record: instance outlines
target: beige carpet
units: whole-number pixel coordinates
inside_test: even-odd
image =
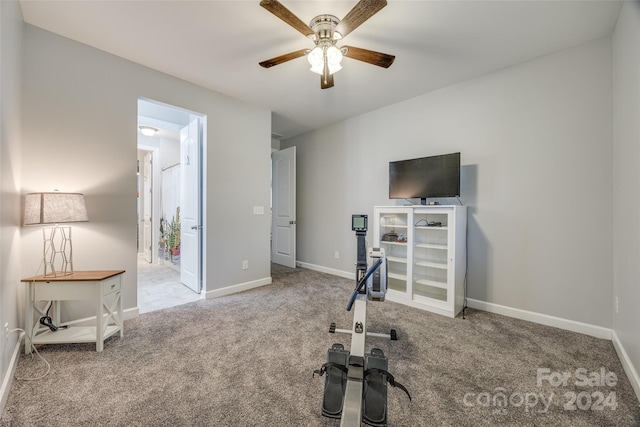
[[[324,378],[312,378],[312,371],[325,362],[327,349],[336,341],[349,348],[349,336],[327,333],[330,323],[336,321],[338,328],[350,328],[352,317],[344,308],[355,283],[351,281],[304,269],[293,270],[274,266],[272,285],[238,294],[149,313],[125,323],[125,337],[108,339],[103,354],[96,353],[93,345],[42,345],[39,350],[51,364],[51,374],[39,381],[14,381],[0,425],[7,426],[339,426],[339,421],[320,416]],[[366,343],[380,348],[389,356],[389,371],[412,392],[412,403],[399,389],[389,388],[389,426],[640,426],[640,407],[611,342],[479,311],[468,311],[466,318],[451,319],[390,302],[368,304],[368,326],[370,331],[398,330],[399,341],[371,338]],[[37,376],[43,369],[41,361],[22,355],[16,375],[20,377]],[[594,382],[581,386],[583,371]],[[538,384],[538,371],[545,369],[546,378]],[[566,383],[556,382],[566,372],[569,376]]]

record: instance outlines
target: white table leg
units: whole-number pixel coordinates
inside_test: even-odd
[[[33,326],[34,310],[33,306],[34,302],[34,288],[35,284],[33,282],[29,282],[25,288],[26,292],[25,298],[26,306],[25,332],[28,338],[25,341],[25,354],[29,354],[33,351],[31,341],[33,337]]]
[[[103,332],[104,328],[103,326],[104,322],[103,309],[103,300],[101,282],[98,282],[96,285],[97,299],[96,297],[97,303],[96,332],[96,352],[102,352],[104,343],[103,340]]]

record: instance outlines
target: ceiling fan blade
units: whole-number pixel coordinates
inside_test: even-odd
[[[334,79],[332,74],[327,74],[326,79],[325,76],[321,76],[321,89],[325,89],[330,88],[334,86]]]
[[[347,57],[375,65],[386,68],[389,68],[395,60],[395,56],[360,48],[349,46],[343,46],[344,50],[346,47],[346,52],[343,56]]]
[[[325,67],[324,71],[320,77],[320,89],[328,89],[333,87],[333,74],[329,74],[329,68]]]
[[[278,65],[291,60],[304,56],[307,49],[302,49],[297,51],[292,52],[260,62],[259,65],[265,68],[269,68],[273,66]]]
[[[347,14],[336,27],[335,31],[341,34],[342,38],[354,30],[388,4],[386,0],[360,0]]]
[[[262,0],[260,3],[261,6],[301,33],[306,37],[316,34],[312,29],[278,1],[276,0]]]
[[[334,86],[334,81],[333,76],[330,72],[329,69],[327,56],[325,54],[324,58],[324,62],[323,73],[321,76],[321,89],[325,89],[330,88]]]

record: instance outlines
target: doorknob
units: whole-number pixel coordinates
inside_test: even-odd
[[[194,230],[198,230],[202,228],[202,226],[197,225],[195,226],[191,226],[191,229]]]
[[[296,224],[296,221],[292,220],[290,221],[289,222],[290,225]]]

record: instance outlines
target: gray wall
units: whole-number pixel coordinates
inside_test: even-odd
[[[21,11],[17,1],[0,1],[0,186],[0,319],[3,330],[6,322],[12,330],[22,324],[19,318],[19,300],[18,295],[22,295],[22,288],[20,282],[20,226],[21,222],[20,171],[21,141],[20,90],[22,86],[21,73],[22,31],[23,27]],[[7,339],[0,339],[0,375],[3,380],[11,382],[10,360],[16,345],[18,333],[14,333]],[[4,381],[0,394],[0,411],[4,408],[7,392]]]
[[[206,266],[205,287],[208,291],[259,280],[270,280],[269,234],[271,221],[268,215],[253,215],[253,205],[269,206],[270,176],[270,112],[188,83],[29,25],[25,28],[22,192],[61,190],[84,192],[91,222],[73,225],[74,265],[75,270],[126,269],[123,294],[125,310],[136,306],[136,186],[137,106],[139,97],[155,100],[207,115],[206,177],[205,260]],[[41,230],[26,227],[22,229],[22,275],[32,275],[40,262],[42,239]],[[69,319],[80,315],[75,306],[66,312]],[[250,269],[242,270],[243,259],[249,260]]]
[[[613,37],[614,91],[614,195],[614,295],[618,297],[619,311],[613,315],[613,328],[636,371],[636,385],[640,382],[638,375],[640,371],[640,312],[637,305],[640,300],[640,170],[640,128],[637,123],[640,113],[640,3],[636,1],[624,3]],[[635,391],[640,397],[640,389]]]
[[[356,240],[350,228],[350,214],[372,214],[373,205],[405,204],[388,199],[388,161],[460,151],[462,156],[462,202],[469,207],[468,230],[468,297],[477,300],[608,328],[612,327],[613,164],[611,39],[604,38],[474,79],[281,142],[283,147],[297,145],[298,261],[352,274]],[[339,251],[342,258],[335,260],[334,251]]]

